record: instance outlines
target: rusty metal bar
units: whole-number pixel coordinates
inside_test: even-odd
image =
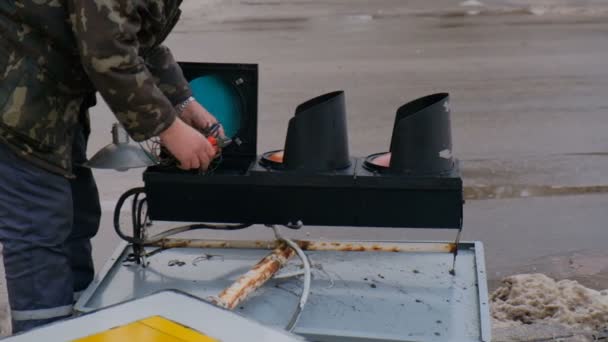
[[[355,242],[343,242],[335,241],[331,242],[311,241],[297,241],[303,250],[310,251],[337,251],[360,252],[422,252],[445,253],[452,253],[456,246],[452,243],[402,243],[398,244],[392,243],[377,243]]]
[[[220,249],[224,248],[235,249],[272,249],[276,248],[278,244],[277,241],[260,241],[238,240],[212,240],[190,239],[167,238],[160,241],[149,244],[146,246],[154,246],[168,249],[175,248],[201,248]]]
[[[280,242],[272,252],[261,260],[249,271],[237,279],[234,283],[224,290],[216,297],[210,298],[213,303],[221,307],[232,310],[238,306],[242,302],[253,292],[259,288],[276,274],[280,269],[296,252],[284,243]]]
[[[337,251],[360,252],[402,252],[409,253],[418,252],[441,253],[453,253],[456,248],[456,243],[417,243],[413,242],[403,243],[383,243],[361,242],[325,241],[313,241],[300,240],[296,241],[304,251]],[[149,245],[165,248],[215,248],[220,249],[224,248],[237,249],[274,249],[283,243],[275,241],[222,240],[179,239],[168,238]]]

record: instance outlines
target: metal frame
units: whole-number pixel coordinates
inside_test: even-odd
[[[487,273],[484,260],[478,257],[476,260],[476,264],[478,283],[479,302],[481,337],[483,341],[491,341],[492,337],[492,333],[491,329],[492,325],[490,313],[490,304],[488,292],[487,277]],[[474,241],[475,254],[479,256],[484,256],[484,248],[482,243],[478,241]]]
[[[477,289],[476,293],[478,300],[479,324],[479,341],[491,342],[491,325],[489,307],[487,281],[485,266],[483,245],[479,242],[460,242],[457,247],[462,251],[467,250],[474,254],[474,265],[477,283]],[[383,341],[408,341],[407,336],[396,340],[394,335],[388,334],[384,336],[376,331],[367,336],[363,334],[352,334],[347,331],[338,329],[334,332],[325,328],[319,330],[309,327],[296,328],[295,332],[300,335],[315,340],[338,342],[347,341],[371,341],[376,342]],[[126,243],[122,242],[89,287],[83,294],[74,307],[78,312],[88,312],[98,308],[87,307],[87,303],[96,295],[98,290],[115,267],[121,267],[122,261],[129,254],[130,246]],[[368,245],[379,244],[394,245],[405,244],[409,246],[424,246],[423,250],[429,246],[434,246],[435,252],[421,253],[419,248],[416,253],[423,258],[427,254],[435,254],[439,253],[449,255],[448,251],[438,247],[445,243],[428,242],[384,241],[349,241],[348,243],[355,244],[359,243]],[[243,248],[242,242],[236,249],[232,248],[233,252],[237,254],[240,249],[246,254],[246,250],[267,250],[274,247],[270,242],[249,242],[251,248]],[[381,253],[390,253],[390,248]],[[378,312],[378,316],[382,316],[382,312]],[[410,341],[417,341],[413,337]],[[230,240],[224,243],[230,244]],[[402,253],[408,253],[405,249]],[[358,253],[354,251],[348,253]]]

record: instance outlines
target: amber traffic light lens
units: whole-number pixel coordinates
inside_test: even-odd
[[[284,155],[284,151],[282,150],[277,150],[273,151],[267,152],[263,154],[261,159],[260,162],[263,166],[278,169],[283,168]]]

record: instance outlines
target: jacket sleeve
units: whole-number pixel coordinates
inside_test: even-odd
[[[160,45],[151,50],[147,55],[145,59],[147,67],[153,76],[158,87],[170,101],[174,107],[181,103],[192,95],[189,84],[184,76],[181,68],[176,62],[171,52],[167,47]]]
[[[139,56],[140,47],[138,37],[142,23],[140,15],[141,0],[106,0],[102,1],[80,0],[68,0],[75,37],[77,41],[83,66],[89,78],[116,116],[118,120],[135,141],[140,141],[148,139],[159,134],[171,125],[177,116],[172,103],[157,85],[143,58]]]

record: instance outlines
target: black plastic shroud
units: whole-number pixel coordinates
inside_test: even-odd
[[[348,168],[351,164],[349,153],[344,91],[336,91],[312,99],[298,106],[295,115],[289,122],[284,152],[284,166],[285,170],[316,171],[329,171]]]

